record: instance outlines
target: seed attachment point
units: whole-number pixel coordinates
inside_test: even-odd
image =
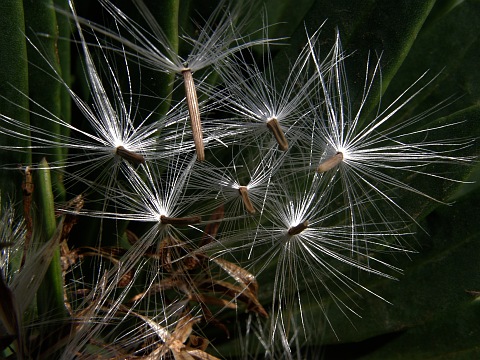
[[[330,170],[341,163],[344,159],[343,154],[342,152],[337,152],[337,153],[324,161],[317,167],[317,171],[318,173],[322,173]]]
[[[204,161],[205,159],[202,127],[200,117],[199,107],[197,94],[195,86],[191,69],[187,68],[182,70],[183,77],[187,104],[190,118],[193,138],[196,150],[197,158],[198,161]]]
[[[267,126],[275,138],[279,146],[279,150],[286,151],[288,148],[288,142],[283,132],[277,119],[276,118],[272,118],[267,121]]]
[[[251,201],[249,196],[247,187],[245,186],[240,186],[238,190],[241,196],[246,210],[251,214],[257,213]]]
[[[118,146],[116,149],[116,155],[120,156],[121,157],[125,160],[135,165],[144,164],[145,164],[145,160],[144,156],[141,155],[133,152],[126,149],[122,146]]]
[[[297,235],[304,231],[308,226],[309,225],[308,220],[305,221],[295,226],[291,227],[288,231],[288,235],[292,236]]]
[[[184,226],[193,225],[198,223],[201,222],[201,217],[199,216],[185,217],[179,218],[167,217],[161,214],[160,219],[160,220],[162,224],[169,224],[175,226]]]

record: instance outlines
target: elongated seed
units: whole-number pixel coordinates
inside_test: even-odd
[[[186,226],[196,224],[202,221],[200,216],[196,216],[179,218],[167,217],[163,215],[160,218],[162,224],[168,224],[176,226]]]
[[[288,149],[288,141],[287,141],[278,121],[276,118],[272,118],[267,121],[267,126],[270,131],[271,131],[277,142],[280,150],[285,151]]]
[[[254,214],[256,211],[251,201],[249,196],[247,187],[243,186],[240,186],[238,190],[242,198],[245,208],[250,214]]]
[[[126,149],[122,146],[118,146],[116,149],[116,154],[121,157],[127,161],[136,165],[143,164],[145,163],[145,157],[140,154],[135,153]]]
[[[337,152],[337,153],[324,161],[317,167],[317,172],[322,173],[327,171],[333,168],[339,164],[343,161],[343,153],[339,152]]]
[[[288,234],[291,236],[300,234],[301,232],[305,230],[308,226],[309,225],[308,220],[305,221],[297,225],[292,227],[288,230]]]
[[[199,107],[196,89],[191,71],[188,67],[182,71],[184,82],[186,98],[190,117],[193,138],[196,150],[197,156],[197,161],[204,161],[205,159],[203,139],[203,134],[201,122],[200,117]]]

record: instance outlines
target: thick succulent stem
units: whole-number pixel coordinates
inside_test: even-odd
[[[49,320],[53,318],[61,319],[66,315],[66,310],[64,304],[63,280],[59,246],[54,251],[50,264],[43,280],[38,290],[37,297],[37,304],[39,314]],[[54,198],[52,190],[52,182],[48,162],[43,158],[37,171],[36,194],[38,213],[38,218],[41,230],[39,238],[45,243],[51,240],[56,231],[57,227],[54,210]]]

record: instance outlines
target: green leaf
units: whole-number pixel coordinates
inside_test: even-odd
[[[0,2],[0,49],[9,49],[0,51],[0,86],[0,113],[17,120],[29,125],[28,99],[23,95],[28,93],[28,69],[26,43],[24,33],[24,11],[22,2],[14,0],[9,0]],[[21,192],[21,176],[20,172],[14,174],[10,171],[0,170],[0,186],[2,207],[8,200],[8,196],[13,195],[19,199]],[[11,164],[27,165],[31,163],[31,154],[27,152],[19,152],[0,150],[3,164]],[[18,146],[25,147],[29,145],[28,141],[5,135],[0,133],[0,144],[8,146]]]
[[[432,135],[426,134],[431,138],[440,139],[471,139],[470,144],[465,148],[457,152],[453,155],[460,156],[471,157],[471,161],[457,162],[453,162],[442,164],[433,164],[421,170],[427,173],[437,174],[446,178],[415,174],[405,173],[396,175],[397,178],[413,186],[418,190],[439,201],[434,201],[422,196],[410,192],[398,193],[398,203],[407,213],[411,214],[415,220],[420,220],[436,208],[442,205],[442,202],[447,202],[458,190],[462,186],[468,181],[474,168],[474,159],[480,155],[480,149],[476,144],[474,139],[480,137],[480,128],[477,122],[480,117],[480,106],[476,105],[456,112],[444,117],[438,118],[428,124],[425,128],[433,128],[458,123],[454,126],[448,126],[439,130],[432,131]],[[423,138],[427,135],[424,134],[418,135]]]
[[[312,6],[305,19],[305,27],[311,35],[327,19],[322,29],[322,44],[326,54],[335,40],[335,28],[339,29],[343,46],[347,55],[355,52],[347,61],[347,69],[350,95],[353,100],[360,101],[363,91],[367,59],[369,54],[372,69],[377,58],[381,56],[382,79],[381,88],[378,83],[371,93],[368,109],[373,110],[378,102],[380,96],[388,87],[393,77],[403,62],[421,29],[423,24],[434,4],[434,0],[420,2],[412,0],[403,2],[401,7],[396,3],[374,0],[358,2],[346,1],[334,2],[322,0],[317,0]],[[291,45],[285,52],[289,58],[294,58],[299,52],[305,43],[305,31],[302,26],[292,37]]]
[[[29,87],[30,109],[38,114],[31,113],[31,121],[32,125],[39,127],[53,134],[62,134],[63,130],[59,124],[53,121],[46,121],[41,115],[62,117],[62,85],[51,71],[50,66],[54,67],[57,72],[61,74],[59,62],[58,41],[58,29],[54,7],[53,0],[30,1],[24,0],[25,8],[25,27],[27,36],[37,49],[32,46],[27,47],[29,62]],[[63,149],[57,148],[48,151],[48,161],[59,165],[63,163],[65,156]],[[56,173],[53,178],[55,191],[58,196],[65,199],[65,191],[60,174]],[[38,37],[39,34],[45,34],[49,36]],[[38,162],[40,157],[32,160]]]
[[[259,30],[265,25],[270,26],[268,30],[268,36],[271,38],[289,37],[299,28],[304,29],[304,19],[315,1],[316,0],[283,1],[273,0],[266,0],[264,3],[264,12],[260,11],[257,17],[254,18],[251,23],[249,29],[252,33]],[[289,42],[288,38],[285,43]],[[266,15],[266,19],[262,18]]]
[[[161,2],[155,1],[145,1],[145,3],[155,18],[167,37],[173,50],[179,53],[179,24],[180,0],[166,0]],[[147,108],[156,108],[158,105],[157,113],[163,115],[167,113],[170,108],[170,104],[172,97],[172,93],[174,86],[175,73],[171,72],[166,73],[157,70],[147,69],[142,69],[142,75],[144,88],[154,92],[155,95],[165,100],[158,104],[153,103]],[[152,103],[147,98],[146,103]]]
[[[429,70],[432,77],[439,73],[439,77],[412,102],[409,107],[411,113],[419,113],[453,96],[454,102],[443,110],[444,115],[478,104],[480,96],[480,73],[478,69],[478,59],[480,55],[480,3],[471,1],[462,3],[447,14],[434,22],[420,33],[403,64],[392,82],[391,95],[385,98],[387,102],[413,82],[425,71]]]
[[[71,44],[70,39],[72,30],[70,21],[67,17],[55,15],[58,25],[58,35],[59,37],[57,43],[59,61],[62,78],[67,85],[71,86]],[[61,114],[63,120],[69,124],[71,121],[71,97],[66,87],[62,86],[60,90],[61,92]],[[69,9],[68,4],[68,0],[54,0],[54,5],[67,11]],[[71,130],[66,127],[60,127],[63,136],[69,136]],[[65,159],[67,155],[66,149],[63,152],[63,159]]]
[[[383,304],[379,301],[362,301],[361,305],[364,309],[363,318],[353,322],[358,330],[347,331],[350,324],[344,321],[336,330],[342,329],[342,341],[359,341],[382,334],[399,333],[392,341],[377,342],[370,349],[371,353],[364,359],[434,359],[473,358],[480,353],[480,346],[478,340],[480,333],[480,304],[478,300],[478,292],[480,288],[480,253],[478,249],[478,239],[480,235],[480,227],[477,220],[480,215],[480,209],[477,205],[480,200],[480,191],[476,190],[453,207],[444,207],[433,213],[427,218],[425,226],[430,233],[419,236],[420,254],[413,256],[411,263],[399,283],[379,282],[372,290],[381,291],[393,305]]]

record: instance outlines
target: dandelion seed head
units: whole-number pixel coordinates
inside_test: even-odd
[[[242,185],[240,185],[240,183],[236,181],[235,181],[228,183],[228,187],[233,188],[231,189],[239,190]],[[243,186],[248,189],[249,189],[248,186]]]
[[[306,221],[307,212],[309,211],[307,204],[302,201],[296,201],[290,200],[281,207],[278,211],[281,213],[280,218],[283,224],[281,225],[286,228],[287,232],[292,228],[294,228],[298,226]]]
[[[309,223],[308,221],[303,221],[289,228],[288,233],[287,231],[288,236],[293,237],[303,233],[308,229]]]
[[[114,144],[115,149],[119,147],[124,147],[126,150],[131,151],[133,150],[126,144],[125,144],[123,140],[119,138],[115,138],[113,141],[113,146]]]
[[[352,154],[346,147],[341,146],[337,148],[337,153],[341,153],[343,157],[344,160],[346,160],[350,158]]]
[[[295,216],[291,219],[287,219],[289,220],[286,227],[287,227],[287,231],[288,230],[301,224],[304,222],[304,219],[300,218],[300,216],[298,215],[296,216]]]
[[[168,217],[168,215],[166,211],[164,211],[160,210],[160,212],[156,214],[156,218],[159,224],[162,224],[162,217]]]

